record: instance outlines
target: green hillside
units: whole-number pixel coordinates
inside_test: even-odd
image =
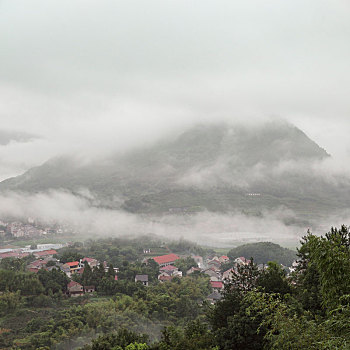
[[[247,244],[239,246],[230,250],[227,255],[232,260],[238,257],[244,257],[248,259],[253,257],[255,263],[260,264],[266,264],[270,261],[274,261],[278,263],[282,264],[286,266],[291,266],[292,262],[297,259],[296,251],[284,248],[277,244],[269,242],[259,242],[257,243]]]

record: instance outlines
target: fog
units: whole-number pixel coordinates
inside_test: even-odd
[[[348,66],[350,59],[350,6],[347,0],[322,1],[274,0],[263,2],[259,0],[185,1],[99,0],[56,1],[40,0],[1,0],[0,5],[0,130],[29,133],[36,136],[26,140],[15,139],[0,144],[0,180],[17,175],[58,155],[71,154],[87,159],[97,159],[136,147],[143,147],[178,133],[196,123],[237,122],[252,126],[273,118],[281,118],[293,123],[332,155],[332,159],[308,165],[284,161],[272,170],[257,166],[248,176],[268,176],[272,173],[309,170],[337,183],[348,174],[350,113],[349,93],[350,73]],[[91,227],[102,227],[104,232],[124,231],[132,226],[135,231],[164,231],[178,234],[178,223],[170,222],[145,223],[144,218],[118,211],[111,211],[91,207],[87,199],[60,192],[52,192],[33,195],[11,193],[2,198],[1,212],[28,216],[36,212],[43,219],[52,220],[64,219],[77,226],[87,221]],[[213,168],[183,175],[178,183],[201,186],[215,185],[215,181],[225,181],[225,160],[220,160]],[[216,220],[215,214],[203,213],[190,218],[189,232],[202,231],[214,222],[222,232],[234,230],[225,226],[226,216]],[[276,213],[264,213],[267,225],[274,224],[278,232],[286,230],[294,235],[296,230],[275,222]],[[252,223],[251,231],[264,225],[258,219],[250,220],[233,213],[228,222]]]
[[[299,239],[307,232],[303,228],[295,226],[288,226],[283,223],[283,219],[294,217],[294,212],[282,208],[272,211],[264,211],[261,216],[253,217],[238,213],[225,214],[206,212],[197,213],[191,216],[173,215],[156,216],[131,214],[121,210],[112,210],[93,206],[91,196],[76,195],[63,191],[53,191],[38,194],[10,193],[0,195],[0,217],[13,217],[25,221],[29,218],[33,218],[38,222],[48,225],[58,223],[76,234],[70,237],[77,240],[87,238],[101,238],[109,236],[126,236],[154,234],[169,240],[183,238],[189,239],[199,243],[221,247],[233,246],[239,243],[261,241],[272,241],[295,247]]]
[[[324,1],[315,0],[307,1],[228,1],[126,1],[45,1],[1,0],[0,5],[1,58],[0,73],[0,112],[1,128],[30,132],[43,138],[28,143],[13,142],[0,147],[0,178],[16,175],[60,153],[77,152],[100,155],[112,151],[146,143],[196,122],[238,119],[253,122],[275,115],[293,122],[335,157],[344,160],[349,156],[349,140],[347,132],[350,123],[348,94],[350,79],[348,67],[350,48],[347,44],[350,32],[350,6],[346,0]]]

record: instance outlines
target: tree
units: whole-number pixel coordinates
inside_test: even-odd
[[[235,268],[232,270],[231,277],[227,284],[225,286],[225,291],[229,293],[232,288],[238,290],[242,292],[246,292],[256,288],[257,283],[257,279],[260,274],[256,264],[254,262],[252,258],[248,264],[241,265],[237,264]]]
[[[114,333],[99,336],[98,338],[92,341],[92,345],[91,350],[100,350],[119,349],[125,350],[123,349],[131,350],[135,349],[139,350],[148,349],[144,346],[148,341],[148,336],[144,334],[139,335],[126,329],[122,329]],[[135,347],[128,347],[131,343]]]
[[[349,228],[343,225],[340,230],[333,228],[324,236],[319,237],[309,233],[304,239],[303,245],[300,251],[303,257],[299,271],[301,276],[306,275],[310,273],[310,267],[312,273],[318,275],[313,281],[319,283],[318,287],[320,292],[319,296],[321,300],[322,306],[326,309],[330,310],[338,306],[340,297],[350,293],[350,237]],[[299,283],[306,280],[299,277]]]
[[[183,274],[184,275],[186,275],[186,272],[192,267],[198,267],[197,263],[195,261],[192,257],[187,257],[185,258],[184,258],[176,260],[175,265]]]
[[[266,293],[275,293],[286,294],[291,292],[291,288],[286,278],[285,273],[281,266],[274,262],[269,262],[267,269],[263,270],[260,274],[257,279],[257,286],[262,287]]]

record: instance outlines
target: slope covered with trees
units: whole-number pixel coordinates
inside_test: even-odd
[[[270,261],[274,261],[287,266],[291,266],[293,262],[297,259],[296,251],[284,248],[277,244],[269,242],[257,242],[259,243],[254,243],[242,245],[232,249],[227,254],[230,259],[233,260],[238,257],[254,258],[254,261],[258,264],[266,264]]]
[[[183,328],[169,327],[164,330],[160,341],[153,343],[142,338],[143,343],[138,342],[137,338],[131,340],[129,344],[120,346],[116,339],[109,336],[102,336],[83,348],[96,350],[109,349],[150,349],[154,350],[173,349],[231,350],[236,349],[256,350],[285,349],[295,350],[306,349],[349,349],[350,343],[349,329],[350,325],[350,233],[348,227],[343,226],[339,229],[333,229],[323,237],[309,234],[303,238],[298,254],[300,264],[294,274],[287,278],[279,265],[270,262],[267,270],[259,271],[253,262],[234,272],[231,281],[226,284],[222,299],[207,309],[205,322],[191,321]]]

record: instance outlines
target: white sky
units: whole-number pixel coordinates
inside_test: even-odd
[[[74,0],[0,0],[0,129],[21,130],[40,135],[41,139],[25,144],[13,143],[0,147],[0,179],[17,174],[59,153],[84,151],[89,154],[95,155],[148,142],[174,130],[178,130],[194,122],[224,120],[240,120],[253,122],[273,116],[285,118],[298,126],[335,157],[344,162],[348,161],[350,150],[348,131],[350,127],[350,2],[346,0],[265,0],[197,0],[126,0]]]

